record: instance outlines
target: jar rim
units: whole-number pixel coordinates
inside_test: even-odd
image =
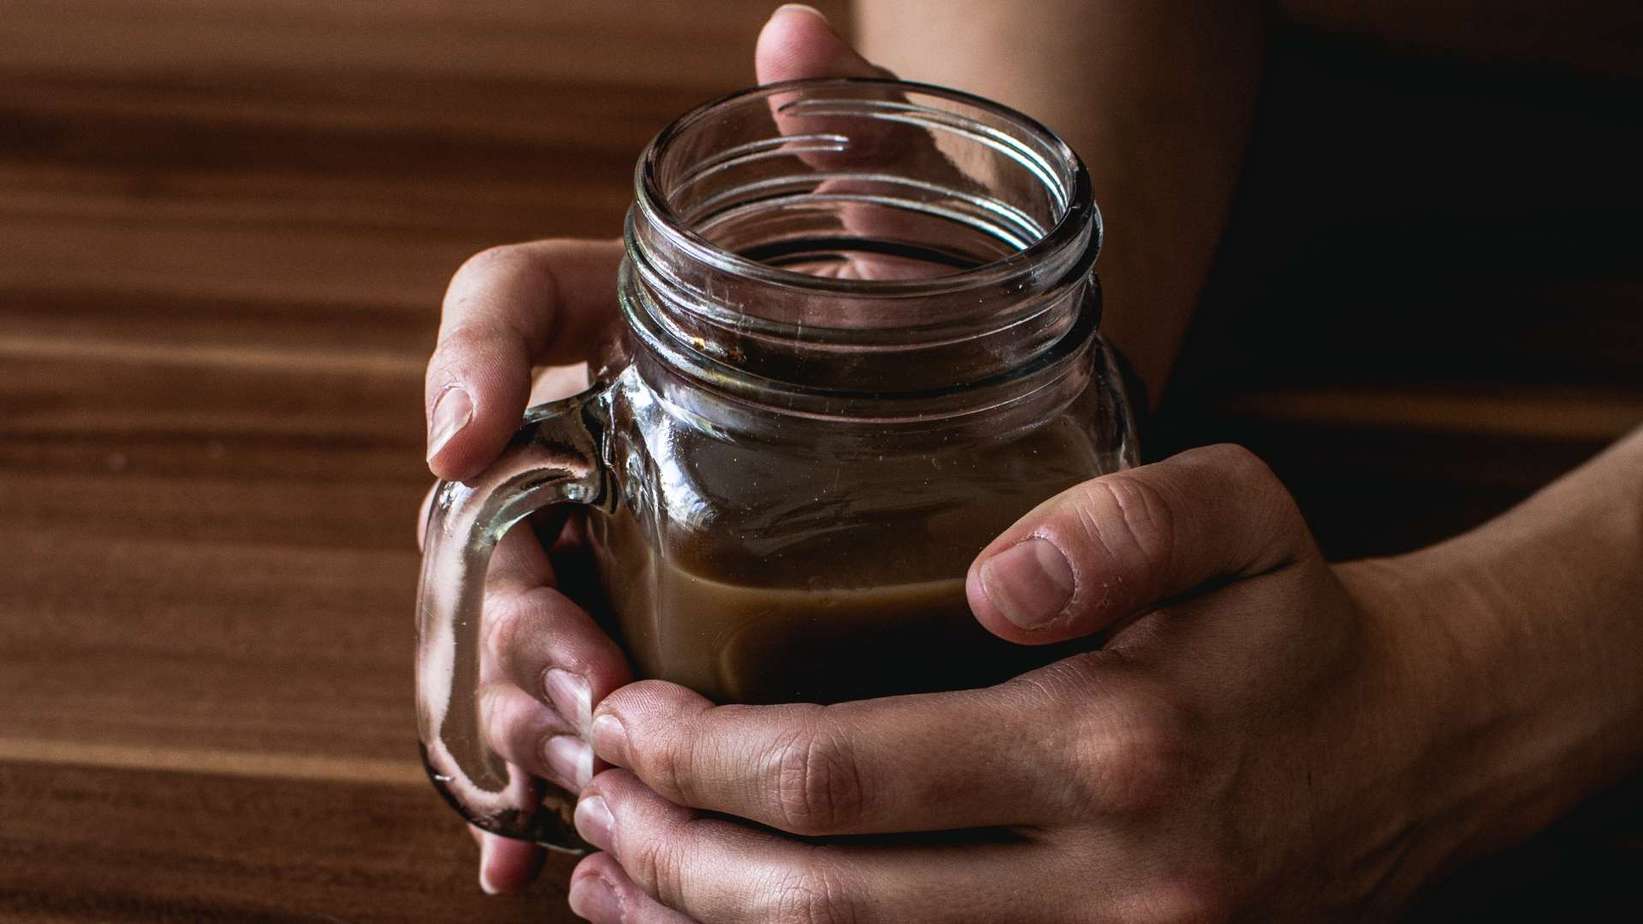
[[[1043,123],[1010,107],[963,91],[920,82],[886,78],[828,77],[781,81],[735,91],[702,103],[669,123],[648,143],[635,168],[635,207],[643,213],[650,227],[694,260],[765,285],[809,292],[849,294],[853,299],[923,297],[999,284],[1039,263],[1080,238],[1086,225],[1091,230],[1087,246],[1091,263],[1104,242],[1102,218],[1094,199],[1088,170],[1076,153]],[[991,261],[941,276],[912,279],[840,279],[800,272],[754,260],[716,244],[689,226],[670,206],[658,175],[659,160],[668,143],[727,104],[799,90],[823,88],[831,86],[873,86],[895,91],[933,96],[970,106],[1007,121],[1057,153],[1071,174],[1064,207],[1051,227],[1030,244]],[[1054,169],[1057,165],[1043,163],[1039,166]]]

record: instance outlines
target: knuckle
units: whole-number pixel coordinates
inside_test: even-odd
[[[1046,717],[1046,727],[1077,728],[1088,713],[1086,702],[1098,701],[1105,693],[1106,664],[1112,660],[1111,651],[1095,650],[1072,655],[1006,681],[999,689],[1009,690],[1018,697],[1018,704],[1023,710]]]
[[[1159,488],[1146,480],[1123,472],[1084,483],[1077,507],[1083,538],[1115,562],[1166,563],[1173,553],[1174,521],[1171,505]]]
[[[508,589],[496,588],[486,588],[482,605],[483,641],[480,652],[494,659],[505,659],[507,655],[518,647],[532,621],[528,597]]]
[[[1001,685],[1002,689],[1017,691],[1023,702],[1031,707],[1058,704],[1082,692],[1088,670],[1084,665],[1089,653],[1082,653],[1063,659],[1008,680]]]
[[[773,791],[778,826],[792,833],[810,835],[833,833],[847,828],[862,815],[865,798],[854,749],[848,737],[830,723],[817,720],[805,724],[802,730],[779,742],[770,760],[775,776]]]
[[[505,244],[486,248],[470,256],[459,266],[452,279],[450,289],[453,294],[459,293],[476,284],[482,285],[491,281],[496,274],[516,271],[529,266],[529,260],[524,247],[518,244]]]
[[[683,899],[685,850],[686,839],[678,837],[656,837],[647,839],[634,852],[633,856],[620,858],[621,864],[645,889],[665,904],[680,905]]]
[[[652,736],[647,747],[643,748],[636,757],[637,767],[647,784],[666,799],[680,804],[690,804],[695,801],[690,796],[691,761],[688,753],[690,746],[688,736],[664,735]]]
[[[640,776],[649,787],[664,798],[679,805],[700,806],[695,780],[701,758],[697,748],[702,739],[688,728],[669,723],[648,723],[641,733],[629,735],[629,752],[634,764],[631,769]]]
[[[495,354],[498,335],[494,329],[482,326],[471,320],[458,320],[440,337],[430,361],[430,385],[441,383],[451,377],[448,372],[459,372],[466,363]]]
[[[1152,887],[1141,900],[1136,918],[1152,924],[1217,924],[1231,920],[1234,916],[1235,909],[1230,890],[1224,877],[1212,875],[1198,875],[1179,878]]]
[[[1228,490],[1248,494],[1254,502],[1250,506],[1266,510],[1278,532],[1286,533],[1306,530],[1304,519],[1293,497],[1269,465],[1257,455],[1241,445],[1225,443],[1210,446],[1196,451],[1202,454],[1201,459],[1225,479]]]
[[[1226,483],[1228,489],[1247,492],[1254,491],[1266,500],[1281,495],[1287,503],[1289,496],[1281,481],[1265,460],[1244,446],[1230,443],[1222,443],[1194,450],[1197,461],[1219,473]]]
[[[1191,450],[1196,454],[1224,469],[1258,477],[1263,473],[1271,473],[1260,457],[1243,445],[1235,443],[1217,443]]]
[[[431,415],[438,398],[449,386],[470,381],[475,367],[484,365],[497,354],[494,335],[476,328],[472,323],[458,320],[450,329],[441,332],[431,354],[425,371],[424,392],[425,412]]]
[[[766,919],[779,924],[856,924],[866,919],[862,889],[832,863],[821,859],[819,848],[803,868],[780,879],[769,892],[771,905]]]
[[[1161,807],[1179,791],[1191,774],[1191,723],[1186,711],[1163,696],[1139,697],[1133,695],[1113,705],[1100,731],[1079,737],[1087,750],[1079,756],[1085,799],[1107,813],[1137,814]]]
[[[512,291],[522,279],[551,288],[554,278],[549,267],[525,245],[509,244],[489,248],[470,257],[459,267],[449,283],[443,302],[443,321],[430,366],[430,382],[448,377],[447,368],[492,357],[499,348],[507,348],[510,340],[525,338],[524,320],[518,312],[484,312],[476,309],[488,296]]]

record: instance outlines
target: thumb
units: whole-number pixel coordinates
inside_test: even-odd
[[[786,4],[775,10],[758,37],[755,53],[755,70],[759,84],[814,77],[894,77],[888,70],[874,66],[853,49],[833,28],[822,12],[802,4]]]
[[[835,100],[811,99],[819,108],[807,108],[795,93],[774,93],[768,100],[775,124],[782,135],[812,143],[793,148],[800,159],[818,172],[819,181],[812,191],[832,200],[839,221],[852,236],[871,239],[919,240],[928,236],[929,215],[900,201],[909,198],[908,188],[885,176],[917,176],[923,180],[913,198],[941,186],[960,192],[975,186],[939,149],[930,127],[911,115],[919,110],[898,89],[878,89],[876,100],[912,110],[896,118],[838,113]],[[787,4],[777,9],[760,32],[755,51],[755,69],[761,85],[808,78],[874,78],[894,81],[896,74],[867,60],[834,30],[822,13],[804,4]],[[830,268],[861,279],[914,278],[929,275],[930,267],[868,252],[855,252],[845,264]]]
[[[1318,553],[1293,499],[1264,463],[1242,447],[1221,445],[1188,451],[1164,461],[1084,482],[1039,505],[983,550],[969,570],[966,589],[971,608],[983,625],[997,636],[1022,644],[1045,644],[1093,634],[1213,582],[1259,575]]]

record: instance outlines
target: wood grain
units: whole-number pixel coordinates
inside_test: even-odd
[[[473,880],[473,848],[468,839],[431,820],[448,811],[428,787],[329,779],[251,778],[221,773],[8,762],[0,765],[0,789],[6,793],[8,820],[0,836],[0,913],[6,920],[295,922],[506,921],[572,920],[562,909],[565,862],[555,860],[537,888],[517,897],[487,898]]]
[[[566,920],[561,863],[526,897],[486,900],[475,887],[473,845],[420,774],[409,698],[416,503],[429,482],[422,456],[421,373],[445,280],[465,256],[493,243],[555,235],[614,235],[628,200],[632,160],[652,132],[688,106],[749,81],[751,42],[771,3],[297,0],[0,0],[0,916],[9,921],[337,921]],[[1507,285],[1478,265],[1463,265],[1415,302],[1396,287],[1360,287],[1339,314],[1305,314],[1308,292],[1383,228],[1371,222],[1260,277],[1263,312],[1202,328],[1220,362],[1187,362],[1174,403],[1182,431],[1251,442],[1286,474],[1327,544],[1339,552],[1404,547],[1489,516],[1643,417],[1642,283],[1635,266],[1552,263]],[[1477,315],[1441,309],[1460,290],[1523,323],[1468,351]],[[1245,210],[1228,253],[1272,269],[1271,227]],[[1280,130],[1256,153],[1251,188],[1291,173]],[[1636,826],[1567,834],[1592,850],[1637,850]],[[1622,162],[1635,133],[1597,118],[1604,162]],[[1249,293],[1248,279],[1224,272],[1218,292]],[[1620,231],[1609,249],[1635,255],[1635,232]],[[1310,337],[1299,350],[1271,333],[1280,327]],[[1563,190],[1579,202],[1602,185],[1593,180]],[[1345,322],[1355,311],[1385,319],[1371,329]],[[1615,210],[1643,202],[1629,189],[1610,197]]]
[[[474,845],[425,779],[416,756],[410,694],[415,508],[429,481],[422,457],[421,374],[445,281],[464,257],[490,244],[554,235],[615,235],[628,202],[633,160],[649,136],[686,107],[751,81],[751,43],[770,4],[421,2],[2,0],[0,7],[0,649],[0,917],[8,921],[345,921],[566,920],[563,863],[520,899],[485,899],[476,886]]]

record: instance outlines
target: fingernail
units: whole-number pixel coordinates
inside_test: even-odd
[[[426,458],[431,461],[448,442],[473,419],[473,404],[466,390],[458,385],[449,385],[436,398],[431,417],[428,449]]]
[[[571,885],[568,896],[569,907],[576,914],[596,924],[613,924],[622,920],[623,911],[615,890],[607,880],[597,875],[588,875],[575,880]]]
[[[988,598],[1011,623],[1026,629],[1039,629],[1059,615],[1070,601],[1074,591],[1074,574],[1068,560],[1055,545],[1047,540],[1035,537],[1019,543],[992,557],[982,564],[979,573],[982,588]]]
[[[823,12],[816,8],[807,4],[799,3],[787,3],[780,6],[773,11],[772,17],[784,11],[792,10],[805,12],[820,19],[825,23],[831,23]]]
[[[583,839],[602,850],[608,851],[612,850],[614,820],[603,797],[598,795],[592,795],[579,800],[574,811],[574,821],[576,829]]]
[[[481,834],[479,838],[480,851],[479,870],[479,884],[482,891],[488,895],[499,895],[502,891],[491,882],[490,875],[491,856],[493,848],[493,842],[491,838]]]
[[[594,748],[598,755],[611,762],[626,766],[630,764],[626,731],[621,722],[613,716],[606,714],[595,718],[591,723],[590,737]]]
[[[544,690],[563,719],[574,724],[580,732],[587,733],[591,723],[591,695],[588,682],[580,676],[564,669],[554,668],[545,672],[544,679]]]
[[[568,735],[555,735],[547,739],[543,746],[543,756],[548,768],[562,780],[571,782],[573,788],[579,790],[590,782],[592,775],[593,753],[592,748],[579,738]]]

